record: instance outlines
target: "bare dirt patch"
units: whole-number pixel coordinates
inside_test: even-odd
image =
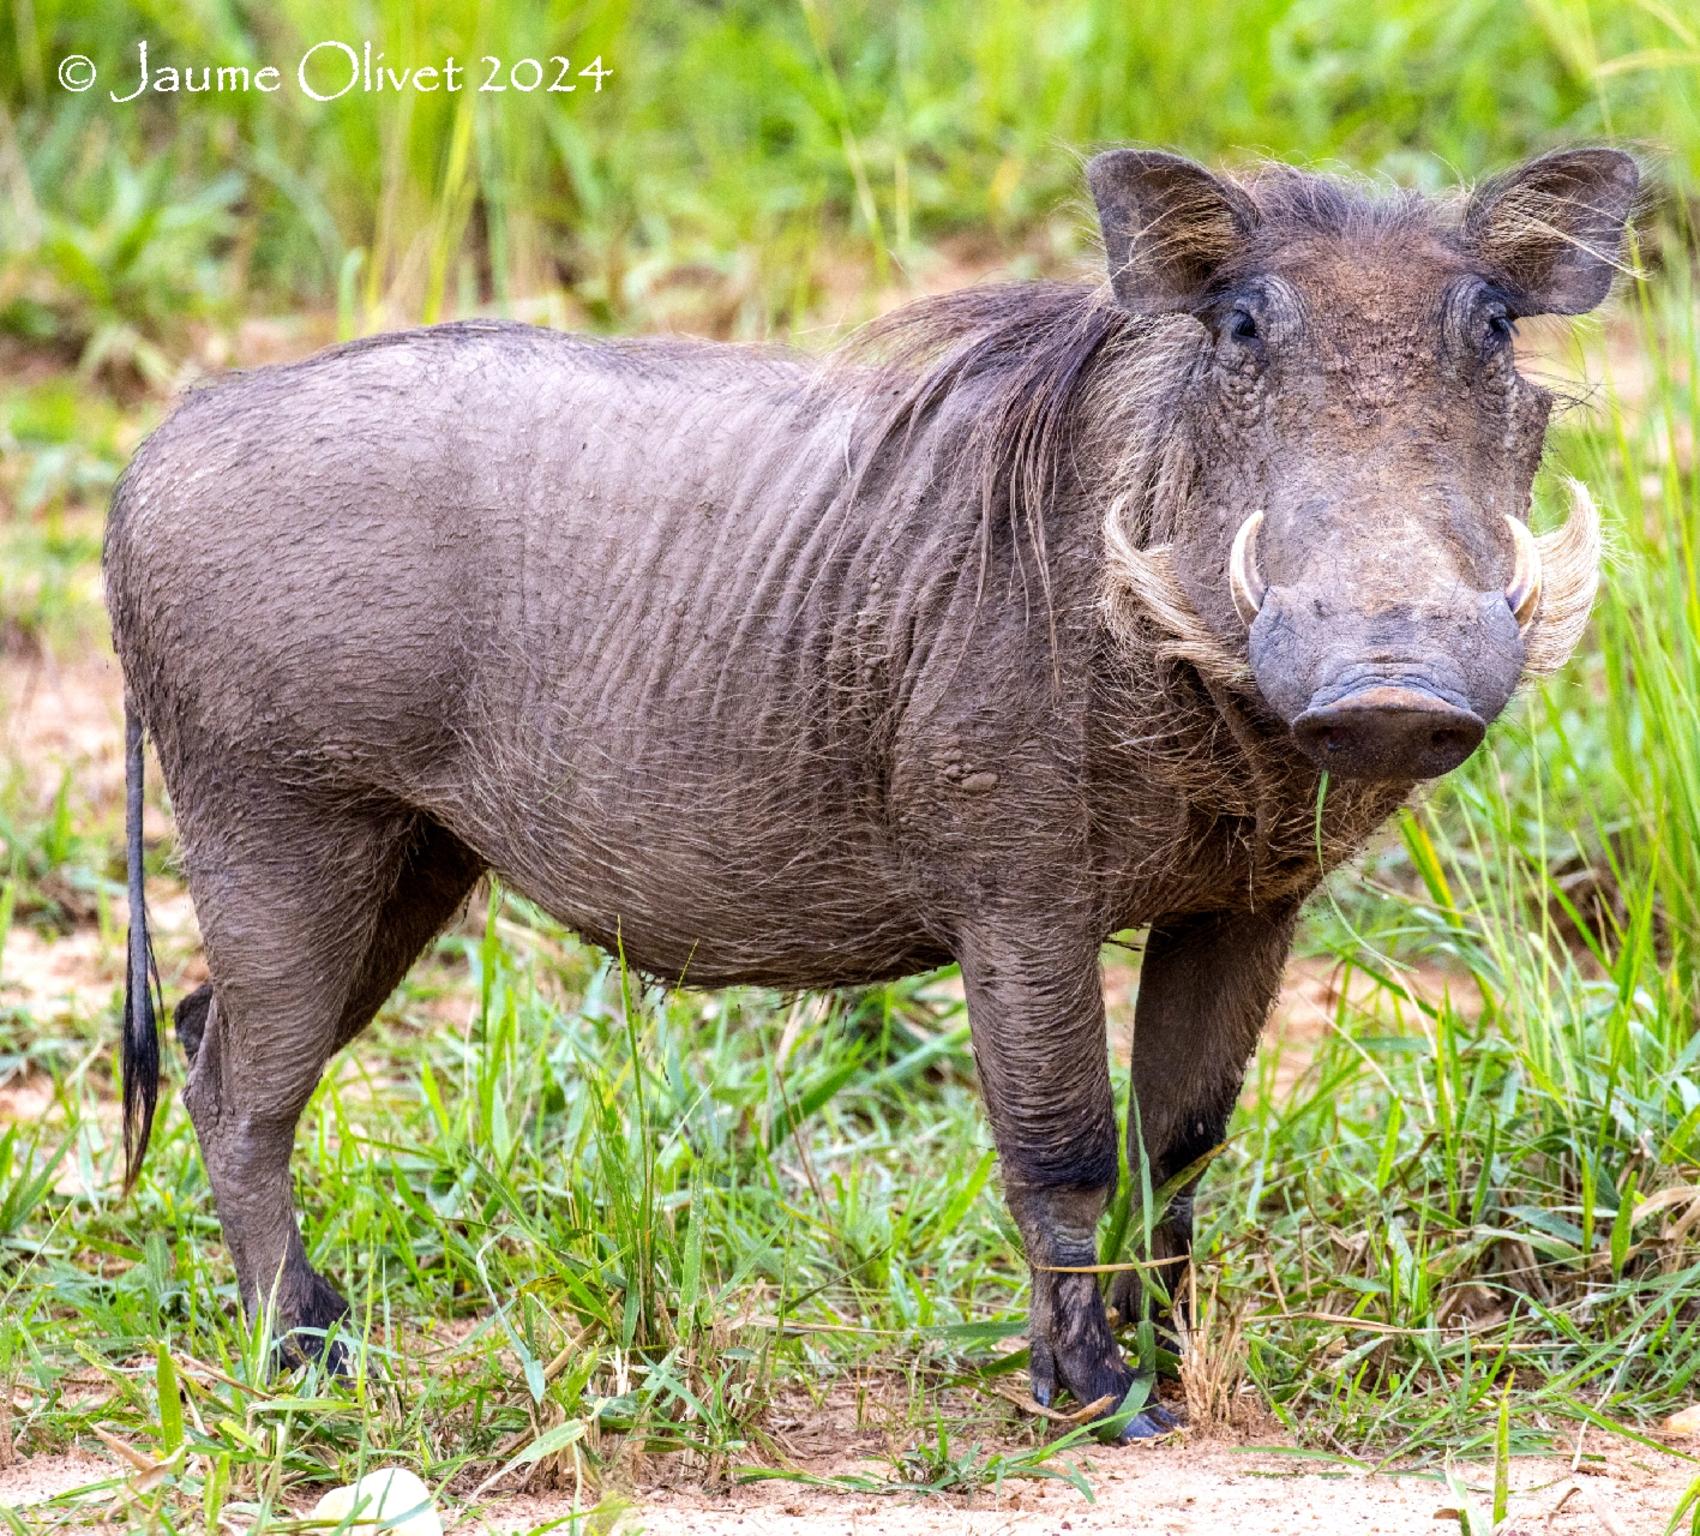
[[[52,937],[30,927],[16,926],[6,934],[0,957],[0,1003],[26,1010],[35,1018],[44,1020],[71,1014],[92,1018],[111,1011],[118,972],[114,958],[97,929],[83,928]]]
[[[606,1529],[623,1536],[844,1536],[1082,1536],[1109,1532],[1156,1536],[1413,1536],[1459,1530],[1459,1499],[1440,1472],[1368,1473],[1327,1462],[1300,1460],[1274,1449],[1183,1439],[1174,1443],[1095,1450],[1074,1458],[1093,1488],[1093,1501],[1063,1482],[1018,1480],[976,1494],[873,1494],[787,1481],[731,1483],[720,1488],[636,1486],[623,1496],[627,1511]],[[1503,1536],[1648,1536],[1663,1531],[1696,1474],[1692,1460],[1614,1444],[1594,1445],[1574,1467],[1570,1459],[1517,1458],[1511,1465],[1511,1499]],[[125,1522],[110,1492],[94,1493],[75,1513],[44,1502],[122,1476],[122,1468],[104,1457],[76,1452],[33,1457],[0,1472],[0,1506],[16,1511],[25,1528],[121,1529]],[[575,1506],[569,1494],[497,1494],[474,1515],[443,1520],[451,1532],[530,1532],[570,1517]],[[1490,1505],[1491,1469],[1479,1463],[1460,1469],[1474,1505],[1484,1513]],[[878,1474],[884,1469],[850,1462],[809,1467],[807,1475]],[[305,1513],[318,1489],[289,1499]]]
[[[109,1459],[81,1452],[35,1455],[0,1468],[0,1512],[12,1513],[29,1529],[31,1520],[41,1523],[66,1521],[64,1510],[30,1512],[47,1502],[95,1485],[105,1484],[120,1476],[120,1469]],[[90,1527],[80,1522],[70,1522],[82,1530]]]
[[[1145,1533],[1179,1536],[1403,1536],[1457,1529],[1458,1499],[1439,1474],[1374,1475],[1301,1461],[1263,1450],[1184,1442],[1096,1451],[1079,1459],[1096,1495],[1090,1504],[1074,1489],[1060,1482],[1019,1482],[969,1498],[939,1494],[920,1502],[903,1496],[868,1497],[773,1482],[739,1487],[718,1498],[671,1492],[634,1496],[645,1530],[659,1536],[751,1536],[760,1531],[802,1536],[846,1532],[862,1536],[943,1536],[947,1533]],[[1612,1456],[1573,1476],[1567,1464],[1533,1458],[1514,1462],[1507,1535],[1606,1536],[1661,1531],[1691,1478],[1694,1468],[1680,1459],[1649,1454],[1644,1457]],[[545,1500],[495,1512],[491,1529],[524,1530],[512,1518],[539,1523],[553,1512]],[[1485,1512],[1490,1470],[1476,1465],[1465,1474]]]
[[[871,1494],[793,1482],[730,1483],[723,1488],[638,1486],[617,1497],[627,1510],[601,1529],[624,1536],[839,1536],[980,1536],[1120,1533],[1159,1536],[1426,1536],[1460,1530],[1459,1499],[1439,1470],[1376,1473],[1292,1458],[1277,1449],[1181,1442],[1096,1450],[1076,1458],[1094,1493],[1090,1501],[1066,1483],[1019,1480],[976,1494]],[[1693,1460],[1613,1445],[1594,1449],[1580,1462],[1517,1457],[1511,1464],[1511,1500],[1502,1536],[1647,1536],[1662,1532],[1696,1474]],[[0,1506],[16,1512],[26,1529],[123,1529],[122,1495],[93,1491],[75,1512],[45,1503],[122,1477],[117,1463],[85,1452],[36,1456],[0,1472]],[[472,1516],[444,1516],[448,1531],[512,1533],[546,1528],[573,1515],[571,1494],[497,1494]],[[1491,1469],[1476,1462],[1459,1470],[1473,1504],[1484,1513],[1491,1502]],[[319,1490],[303,1490],[303,1515]],[[849,1463],[839,1471],[868,1474],[871,1469]]]
[[[0,758],[21,768],[34,788],[51,796],[64,773],[70,774],[80,800],[92,804],[115,803],[123,793],[123,746],[122,679],[115,657],[101,653],[65,661],[45,655],[0,657]]]

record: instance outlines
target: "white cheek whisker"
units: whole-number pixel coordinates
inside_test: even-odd
[[[1582,637],[1598,587],[1602,550],[1600,518],[1590,493],[1579,480],[1567,481],[1571,502],[1570,516],[1560,528],[1532,538],[1539,560],[1540,582],[1525,640],[1525,670],[1538,677],[1556,673],[1570,657]]]

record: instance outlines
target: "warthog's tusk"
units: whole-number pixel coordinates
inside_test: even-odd
[[[1515,552],[1514,569],[1505,589],[1506,600],[1521,631],[1528,628],[1540,603],[1542,587],[1542,564],[1540,551],[1535,536],[1525,522],[1507,514],[1506,521],[1511,533]]]
[[[1265,516],[1262,511],[1250,515],[1239,528],[1232,545],[1228,565],[1229,585],[1235,608],[1243,623],[1249,628],[1259,614],[1266,592],[1266,585],[1259,571],[1256,552],[1256,536]]]

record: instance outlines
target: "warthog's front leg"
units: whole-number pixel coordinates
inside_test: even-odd
[[[1129,1163],[1137,1171],[1143,1151],[1153,1192],[1221,1144],[1246,1068],[1278,988],[1299,905],[1291,900],[1251,913],[1201,913],[1154,926],[1147,937],[1139,984],[1132,1061],[1132,1105],[1129,1117]],[[1171,1298],[1181,1296],[1192,1244],[1195,1174],[1154,1218],[1150,1258],[1162,1264],[1161,1286]],[[1137,1271],[1118,1274],[1111,1299],[1123,1320],[1138,1320],[1146,1300]]]
[[[1096,1274],[1079,1272],[1097,1262],[1096,1229],[1114,1188],[1117,1171],[1116,1125],[1108,1073],[1102,996],[1096,944],[1068,941],[1036,927],[1030,934],[986,933],[964,947],[962,962],[977,1067],[997,1143],[1009,1206],[1023,1237],[1032,1273],[1030,1336],[1032,1392],[1047,1405],[1061,1386],[1083,1404],[1110,1398],[1109,1412],[1120,1406],[1135,1381],[1110,1332]],[[1137,1415],[1123,1432],[1125,1438],[1144,1438],[1169,1427],[1161,1410]]]

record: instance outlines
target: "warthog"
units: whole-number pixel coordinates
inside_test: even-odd
[[[292,1133],[329,1057],[358,1033],[486,871],[653,977],[797,989],[867,984],[955,961],[962,969],[978,1073],[1031,1273],[1031,1378],[1035,1397],[1138,1404],[1090,1264],[1119,1165],[1098,958],[1107,936],[1147,927],[1132,1058],[1136,1157],[1159,1187],[1218,1145],[1307,895],[1424,780],[1463,762],[1525,674],[1555,668],[1576,643],[1595,587],[1597,525],[1582,491],[1561,531],[1536,539],[1525,522],[1551,400],[1515,366],[1512,331],[1523,316],[1585,312],[1608,295],[1638,179],[1629,156],[1596,147],[1551,154],[1443,202],[1270,166],[1230,179],[1164,153],[1112,150],[1087,168],[1108,257],[1108,286],[997,285],[914,304],[829,360],[680,340],[598,341],[502,323],[461,323],[369,339],[193,392],[141,448],[116,491],[104,549],[108,600],[127,689],[132,927],[124,1041],[127,1177],[136,1177],[157,1097],[158,1055],[140,877],[142,736],[157,743],[212,980],[178,1006],[190,1111],[246,1305],[274,1305],[282,1329],[327,1329],[347,1304],[308,1264],[290,1197]],[[1191,1186],[1157,1220],[1158,1257],[1182,1263],[1191,1239]],[[1173,1422],[1155,1406],[1126,1420],[1130,1437]],[[1110,1298],[1128,1316],[1143,1298],[1121,1278]]]

